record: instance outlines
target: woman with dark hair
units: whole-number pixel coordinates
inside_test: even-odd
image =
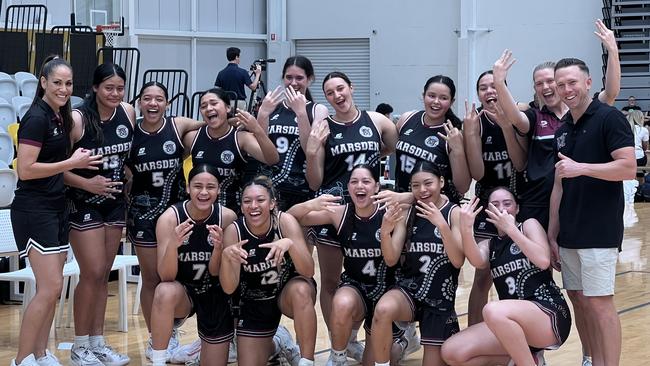
[[[70,106],[73,84],[71,66],[63,59],[57,56],[50,56],[44,61],[39,74],[39,81],[33,103],[21,121],[18,131],[17,170],[18,178],[17,188],[11,207],[11,220],[15,239],[21,258],[28,258],[34,273],[36,285],[36,294],[23,312],[16,358],[10,362],[12,366],[60,365],[56,357],[47,350],[48,339],[58,299],[62,292],[63,280],[62,272],[68,249],[68,220],[65,203],[63,172],[73,169],[96,169],[101,162],[101,156],[92,154],[89,150],[78,148],[71,154],[70,135],[73,123]]]
[[[175,325],[179,326],[189,317],[196,313],[198,333],[201,340],[200,363],[226,366],[228,357],[228,345],[233,336],[233,320],[230,309],[230,299],[221,288],[218,277],[223,249],[223,229],[232,223],[237,217],[233,211],[216,203],[219,192],[218,172],[216,167],[206,164],[198,164],[189,172],[187,190],[190,199],[172,205],[159,218],[156,225],[156,234],[158,239],[157,256],[157,269],[161,281],[155,289],[151,315],[152,343],[153,347],[151,360],[154,366],[164,366],[168,357],[167,348]]]
[[[480,74],[476,82],[476,90],[481,106],[477,111],[473,102],[470,110],[469,103],[465,102],[465,117],[463,123],[463,131],[464,143],[469,168],[471,175],[477,182],[475,186],[475,196],[480,198],[481,205],[487,207],[487,195],[492,188],[500,186],[510,187],[516,195],[518,186],[523,183],[521,173],[517,173],[525,168],[526,152],[518,142],[515,132],[499,104],[492,70],[488,70]],[[471,325],[482,321],[481,311],[487,301],[492,282],[489,271],[485,269],[476,269],[468,306],[468,324]],[[487,219],[487,214],[482,210],[475,221],[474,233],[477,239],[489,239],[497,235],[497,230]]]
[[[306,202],[293,206],[289,211],[303,226],[324,225],[333,225],[340,242],[339,250],[343,259],[344,272],[340,276],[339,282],[333,298],[330,318],[328,322],[331,335],[332,345],[329,364],[336,366],[347,365],[347,345],[355,324],[364,321],[364,328],[367,334],[365,350],[362,359],[363,365],[372,365],[373,360],[371,330],[374,306],[381,297],[395,282],[395,266],[389,266],[383,258],[380,242],[380,228],[385,211],[370,198],[379,190],[378,174],[372,166],[362,164],[356,166],[351,170],[349,180],[346,185],[352,202],[342,205],[338,203],[341,197],[325,194]],[[395,342],[394,361],[401,351]],[[397,339],[402,333],[395,328],[392,339]]]
[[[328,112],[326,107],[313,101],[308,88],[315,78],[314,71],[311,61],[303,56],[292,56],[287,59],[283,67],[282,76],[284,88],[279,86],[265,97],[258,113],[257,119],[261,127],[268,131],[269,138],[273,141],[277,149],[280,159],[278,163],[269,167],[262,167],[262,173],[271,177],[278,196],[279,209],[285,211],[295,204],[303,202],[311,198],[311,191],[305,177],[305,152],[312,124],[327,117]]]
[[[240,292],[239,308],[240,312],[237,327],[238,365],[249,366],[265,365],[271,354],[279,352],[294,366],[313,366],[316,331],[316,314],[314,308],[316,293],[315,283],[312,278],[314,271],[314,262],[308,249],[300,226],[294,217],[289,214],[278,211],[271,180],[263,176],[258,176],[244,186],[242,192],[241,216],[224,230],[224,251],[222,257],[219,278],[225,292],[232,295],[238,288]],[[301,354],[288,347],[290,337],[274,336],[284,327],[278,325],[282,314],[293,318]],[[284,328],[283,333],[288,334]]]
[[[551,254],[547,236],[541,224],[533,217],[519,224],[515,219],[519,208],[514,194],[506,187],[497,187],[489,194],[488,221],[495,224],[499,236],[476,243],[473,233],[474,220],[481,209],[477,197],[460,209],[461,236],[464,252],[471,264],[479,269],[489,267],[500,300],[488,303],[483,309],[483,322],[475,324],[455,335],[445,342],[442,348],[443,359],[450,365],[483,364],[524,365],[544,365],[543,349],[558,349],[566,340],[571,327],[571,315],[562,293],[555,283],[549,270]]]
[[[351,172],[355,165],[366,164],[372,169],[374,176],[379,177],[380,157],[393,153],[397,137],[397,132],[392,121],[377,112],[358,110],[353,98],[354,86],[346,74],[334,71],[325,76],[322,84],[324,93],[335,114],[315,123],[312,127],[306,150],[306,176],[310,189],[316,191],[316,195],[329,194],[341,197],[346,203],[351,202],[347,187]],[[320,303],[326,323],[329,327],[332,299],[336,290],[341,272],[343,258],[339,248],[340,244],[331,225],[315,228],[317,237],[319,266],[321,273],[321,286]],[[359,362],[363,353],[363,347],[356,339],[356,331],[353,331],[349,354]]]
[[[120,66],[106,62],[95,69],[92,90],[79,109],[73,111],[74,126],[71,135],[74,146],[90,150],[92,154],[103,155],[99,170],[78,169],[65,173],[65,182],[70,188],[67,193],[70,210],[70,241],[80,268],[80,279],[75,291],[74,310],[75,339],[71,354],[71,364],[76,365],[92,365],[109,364],[117,366],[128,364],[129,357],[119,353],[106,345],[103,335],[108,289],[108,277],[121,242],[123,228],[126,224],[126,199],[122,189],[125,178],[124,164],[131,147],[135,117],[133,106],[123,102],[126,75]]]
[[[190,131],[196,130],[205,124],[185,117],[165,115],[169,98],[167,88],[156,80],[143,84],[139,94],[139,103],[142,117],[134,129],[133,143],[126,164],[132,176],[128,193],[129,199],[127,214],[127,236],[136,249],[142,282],[140,297],[140,303],[147,328],[151,331],[151,308],[155,289],[160,280],[156,267],[156,249],[158,241],[156,234],[156,223],[161,214],[174,203],[181,201],[186,197],[185,182],[183,174],[183,159],[189,152],[182,142],[182,137]],[[175,331],[168,348],[169,356],[178,345],[178,338]],[[151,359],[151,338],[144,352]]]
[[[381,203],[399,201],[403,203],[412,203],[412,196],[409,190],[410,177],[413,169],[418,161],[428,161],[437,165],[446,182],[442,192],[454,203],[459,203],[463,195],[469,188],[471,180],[463,144],[463,137],[460,131],[461,122],[451,109],[455,99],[456,88],[452,79],[443,75],[436,75],[427,80],[423,89],[424,110],[407,112],[401,115],[396,125],[399,135],[396,145],[396,193],[385,191],[378,197]]]
[[[185,146],[189,146],[193,164],[206,163],[214,165],[219,173],[218,179],[220,183],[219,204],[239,212],[239,194],[242,183],[240,179],[248,162],[249,156],[262,163],[271,165],[278,162],[278,153],[273,143],[269,138],[266,131],[262,128],[251,114],[243,110],[238,110],[236,115],[238,127],[243,127],[246,131],[231,126],[228,122],[228,116],[231,111],[230,98],[227,92],[219,88],[214,88],[205,92],[200,99],[200,109],[203,119],[208,124],[198,130],[187,133],[183,139]]]
[[[384,259],[388,265],[396,265],[402,258],[400,274],[395,287],[384,294],[378,302],[375,308],[372,326],[372,342],[376,365],[388,365],[389,358],[391,329],[394,322],[419,322],[421,335],[420,342],[424,347],[423,365],[444,365],[439,349],[444,341],[459,331],[459,327],[455,307],[455,300],[459,274],[465,258],[460,237],[459,208],[440,192],[446,183],[435,164],[421,160],[413,169],[410,184],[412,192],[417,204],[413,205],[405,215],[398,204],[390,204],[383,219],[381,229],[381,246]]]

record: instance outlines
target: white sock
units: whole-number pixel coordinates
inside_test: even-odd
[[[347,359],[347,351],[346,349],[340,350],[335,350],[333,349],[331,350],[332,354],[332,359],[335,361],[346,361]]]
[[[104,336],[102,335],[92,335],[94,336],[89,336],[89,343],[91,348],[103,347],[105,344]]]
[[[390,361],[382,363],[376,362],[375,361],[375,366],[388,366],[390,365]]]
[[[166,350],[164,349],[162,350],[153,350],[152,352],[152,356],[151,360],[154,366],[155,365],[165,365],[166,361]]]
[[[74,348],[84,347],[89,348],[90,344],[89,343],[89,335],[85,335],[79,336],[75,335],[74,338]]]
[[[298,366],[313,366],[314,364],[314,362],[315,361],[304,358],[301,358],[299,361]]]

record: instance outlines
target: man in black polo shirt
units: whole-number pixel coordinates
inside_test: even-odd
[[[624,204],[622,180],[634,178],[636,173],[633,134],[621,112],[590,97],[591,80],[587,66],[580,60],[571,58],[560,60],[555,67],[555,80],[558,92],[569,110],[555,136],[555,148],[558,158],[555,168],[555,180],[550,202],[549,239],[551,243],[551,262],[561,261],[563,283],[574,306],[574,312],[581,312],[584,316],[594,365],[619,365],[621,338],[620,324],[613,298],[618,250],[623,238],[623,217]]]
[[[233,92],[237,94],[237,107],[241,109],[246,109],[246,96],[244,84],[254,92],[257,88],[261,73],[261,66],[257,64],[254,71],[255,77],[252,81],[248,73],[245,69],[239,67],[241,49],[234,47],[228,48],[226,53],[229,63],[224,69],[219,72],[215,81],[215,86],[219,87],[225,90]]]

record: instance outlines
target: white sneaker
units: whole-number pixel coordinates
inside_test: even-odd
[[[101,363],[106,366],[123,366],[129,363],[130,359],[127,355],[119,353],[109,346],[105,344],[104,345],[97,347],[91,349],[92,352]]]
[[[39,366],[38,362],[33,354],[30,354],[24,358],[20,364],[16,364],[15,360],[14,358],[11,362],[11,366]]]
[[[397,341],[402,347],[402,352],[399,360],[404,360],[409,355],[416,352],[421,348],[420,339],[415,328],[415,323],[410,323],[406,329],[404,335]]]
[[[592,366],[592,361],[591,357],[587,356],[583,356],[582,364],[580,365],[585,366]]]
[[[173,354],[180,345],[178,334],[178,328],[173,328],[172,334],[168,344],[166,358],[166,362],[170,362],[171,355]],[[152,344],[152,339],[153,338],[149,337],[145,351],[145,355],[148,360],[151,360],[153,351]]]
[[[233,363],[237,361],[237,348],[236,337],[231,340],[229,344],[228,363]]]
[[[287,328],[282,325],[279,325],[273,338],[280,348],[279,355],[285,359],[291,366],[298,366],[301,357],[299,347],[295,344],[291,335]]]
[[[104,365],[90,349],[84,346],[76,347],[72,346],[71,353],[70,361],[71,365],[76,366],[104,366]]]
[[[198,339],[193,342],[189,344],[176,347],[171,353],[168,359],[168,363],[179,364],[187,364],[188,362],[192,362],[199,359],[201,347],[201,341],[202,340]],[[169,353],[169,347],[168,350]]]
[[[62,366],[57,357],[51,353],[50,352],[49,350],[46,350],[44,356],[36,360],[37,364],[40,366]]]
[[[334,359],[334,353],[332,352],[330,352],[330,354],[326,363],[326,366],[348,366],[348,364],[347,359],[336,361]]]
[[[351,358],[355,360],[360,363],[362,363],[363,356],[365,348],[365,347],[362,343],[357,340],[355,340],[348,343],[346,348],[347,352],[347,357]]]

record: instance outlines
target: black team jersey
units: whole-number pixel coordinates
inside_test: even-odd
[[[416,209],[412,208],[409,213],[410,229],[405,245],[402,265],[400,270],[399,281],[400,285],[408,288],[413,295],[414,299],[434,307],[454,309],[456,291],[460,269],[453,266],[445,250],[440,231],[428,219],[415,216]],[[449,201],[439,210],[449,225],[452,210],[456,205]]]
[[[267,232],[262,236],[255,236],[248,228],[244,217],[240,216],[234,223],[237,231],[238,241],[247,240],[249,241],[241,247],[248,253],[247,264],[242,264],[240,272],[240,280],[239,285],[242,299],[251,300],[266,300],[276,298],[279,294],[283,284],[282,280],[287,272],[291,271],[293,267],[293,263],[288,253],[285,253],[281,263],[278,265],[273,258],[266,260],[266,256],[270,253],[270,248],[262,248],[258,245],[271,243],[284,237],[279,226],[280,216],[283,214],[280,212],[276,218],[272,218],[272,222]]]
[[[375,170],[374,175],[379,178],[380,162],[381,136],[370,117],[366,111],[359,111],[358,115],[352,122],[342,123],[335,120],[330,115],[326,120],[329,126],[330,133],[324,146],[325,150],[324,171],[322,184],[316,195],[329,194],[344,197],[346,202],[350,202],[347,186],[353,167],[359,164],[366,164]]]
[[[481,198],[481,200],[487,200],[485,196],[492,188],[501,186],[510,188],[516,195],[515,171],[507,149],[505,138],[500,126],[489,119],[484,113],[480,119],[480,132],[482,148],[482,158],[484,166],[484,172],[483,176],[477,183],[475,189],[476,196]]]
[[[163,123],[159,130],[152,133],[146,131],[138,124],[135,129],[132,148],[127,164],[133,175],[133,181],[130,193],[131,199],[131,205],[139,206],[138,218],[152,220],[158,217],[172,204],[182,200],[185,192],[185,183],[182,169],[183,153],[184,148],[175,125],[174,117],[164,117]]]
[[[438,136],[438,133],[445,134],[445,130],[443,125],[435,126],[429,126],[425,125],[424,120],[425,111],[418,111],[409,116],[399,131],[398,141],[396,147],[396,188],[398,192],[407,192],[411,190],[409,189],[412,170],[419,161],[427,161],[436,165],[445,179],[445,184],[442,191],[452,202],[458,203],[463,196],[456,189],[453,184],[453,178],[449,156],[449,151],[446,140]]]
[[[306,171],[306,160],[305,153],[300,144],[298,124],[296,114],[283,102],[277,106],[275,110],[270,114],[268,132],[269,138],[275,145],[279,155],[279,162],[271,167],[263,166],[262,172],[272,178],[274,187],[277,191],[292,194],[304,195],[307,200],[310,192],[308,184],[305,177]],[[307,115],[310,125],[313,123],[313,114],[316,104],[308,100],[306,107]]]
[[[344,271],[342,278],[347,277],[365,287],[367,295],[370,299],[376,302],[395,282],[395,267],[388,267],[383,258],[381,247],[380,229],[385,210],[380,210],[377,205],[372,215],[366,218],[359,217],[355,212],[353,204],[347,204],[346,209],[340,224],[338,233],[344,258],[343,265]]]
[[[100,122],[100,126],[103,136],[103,141],[100,145],[85,129],[83,136],[78,142],[74,144],[73,150],[80,148],[84,148],[90,150],[92,155],[103,155],[102,164],[98,165],[99,170],[79,169],[72,170],[72,172],[86,178],[91,178],[97,175],[101,175],[115,182],[124,182],[124,164],[130,152],[133,136],[133,130],[132,125],[122,103],[115,110],[113,114],[109,120]],[[75,201],[79,201],[91,204],[101,204],[108,200],[111,202],[114,200],[104,195],[99,195],[88,192],[82,189],[70,187],[70,197]]]
[[[208,241],[208,233],[207,225],[215,225],[222,226],[222,213],[221,206],[217,204],[213,204],[212,212],[205,220],[198,222],[191,218],[187,210],[187,206],[188,200],[174,204],[172,207],[177,217],[176,225],[181,223],[190,218],[193,224],[192,233],[187,241],[178,248],[178,267],[176,280],[182,284],[193,289],[195,293],[200,294],[208,292],[212,286],[219,286],[218,277],[210,274],[208,268],[209,262],[213,251],[213,247]]]
[[[240,175],[242,174],[247,161],[239,147],[237,135],[237,130],[231,126],[226,134],[216,138],[209,135],[209,126],[203,126],[198,132],[191,146],[191,153],[193,166],[204,162],[217,168],[220,191],[218,201],[220,204],[237,212],[239,211],[239,191],[241,187]]]

